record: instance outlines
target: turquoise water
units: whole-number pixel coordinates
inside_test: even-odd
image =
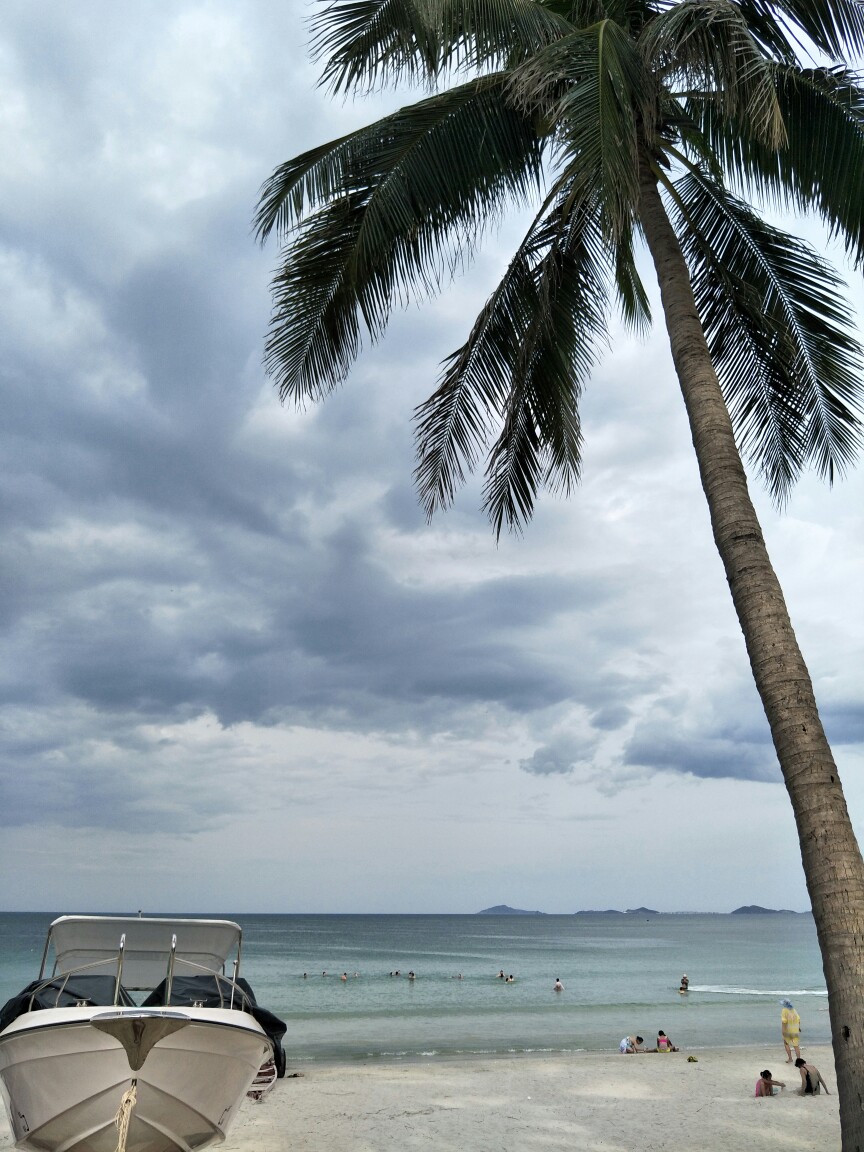
[[[660,1027],[686,1049],[743,1044],[779,1045],[780,996],[789,996],[802,1016],[802,1045],[830,1043],[826,994],[814,924],[811,915],[713,915],[488,917],[484,916],[330,916],[214,914],[238,921],[244,929],[242,970],[260,1002],[287,1021],[285,1048],[292,1068],[317,1061],[612,1049],[624,1034],[639,1033],[652,1043]],[[0,914],[0,1003],[38,974],[44,938],[53,914]],[[691,978],[687,997],[676,992],[682,972]],[[511,985],[495,978],[501,968],[516,978]],[[564,993],[552,991],[556,976],[565,984]]]

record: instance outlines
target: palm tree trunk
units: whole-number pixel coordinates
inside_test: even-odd
[[[754,675],[795,816],[805,876],[818,935],[827,987],[840,1107],[843,1152],[864,1152],[864,865],[851,823],[837,770],[817,710],[810,677],[799,648],[749,493],[733,430],[697,311],[686,264],[648,164],[642,165],[640,219],[657,274],[674,364],[685,402],[702,483],[708,503],[715,542],[723,562]]]

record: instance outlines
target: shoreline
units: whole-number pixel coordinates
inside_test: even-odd
[[[321,1070],[341,1069],[346,1072],[360,1068],[395,1068],[444,1064],[467,1065],[513,1061],[568,1061],[622,1055],[616,1050],[608,1046],[601,1048],[545,1049],[541,1048],[492,1051],[434,1051],[378,1054],[374,1053],[352,1056],[327,1056],[298,1059],[288,1053],[286,1078],[303,1078]],[[773,1050],[773,1045],[744,1042],[736,1045],[688,1045],[679,1052],[670,1054],[679,1058],[694,1054],[699,1062],[706,1053],[733,1055],[742,1052],[760,1052],[764,1054]],[[819,1059],[833,1070],[833,1053],[829,1043],[814,1043],[808,1047],[811,1053],[819,1053],[819,1057],[813,1056],[813,1062],[819,1064]],[[773,1062],[788,1068],[781,1048],[781,1056]],[[645,1049],[640,1056],[663,1055]]]
[[[694,1148],[740,1152],[783,1149],[795,1152],[826,1152],[840,1148],[840,1126],[832,1050],[827,1046],[811,1046],[804,1053],[821,1071],[832,1094],[803,1098],[795,1093],[801,1077],[777,1045],[690,1049],[679,1053],[623,1055],[615,1051],[430,1058],[288,1066],[288,1073],[259,1104],[245,1099],[221,1149],[225,1152],[407,1152],[420,1148],[446,1152],[595,1152],[693,1152]],[[772,1099],[754,1099],[755,1080],[766,1066],[788,1088]],[[0,1133],[0,1150],[13,1148],[5,1110]]]

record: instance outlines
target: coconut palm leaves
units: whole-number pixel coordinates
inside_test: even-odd
[[[775,150],[740,132],[735,120],[718,117],[709,106],[688,102],[687,112],[698,124],[728,181],[754,196],[762,195],[782,207],[801,212],[813,212],[822,219],[832,236],[840,237],[850,257],[859,265],[864,257],[864,217],[860,208],[864,202],[864,95],[855,74],[845,68],[817,69],[777,66],[774,71],[778,105],[786,130],[786,146]]]
[[[320,397],[345,377],[360,349],[364,327],[373,340],[382,334],[394,304],[404,302],[410,293],[430,294],[469,257],[481,234],[507,201],[525,202],[538,186],[543,147],[527,118],[503,100],[507,78],[499,74],[473,81],[403,110],[328,146],[308,152],[278,169],[264,191],[256,222],[260,236],[300,218],[304,221],[274,281],[275,314],[267,347],[267,363],[284,396],[296,401]]]
[[[419,464],[415,478],[428,515],[451,502],[456,488],[478,461],[497,427],[501,429],[489,455],[484,502],[497,533],[504,523],[517,525],[529,517],[539,485],[568,490],[578,478],[581,438],[578,415],[579,384],[588,377],[604,334],[610,263],[595,214],[586,203],[578,213],[571,210],[562,194],[545,206],[481,314],[464,346],[448,358],[440,387],[418,411]]]
[[[528,109],[544,123],[554,127],[554,161],[575,202],[583,203],[589,196],[596,199],[604,229],[613,246],[616,237],[629,229],[636,215],[639,195],[638,165],[639,124],[645,133],[654,119],[654,88],[631,39],[617,24],[607,19],[575,32],[536,53],[529,61],[513,70],[510,98],[520,107]]]
[[[468,69],[477,72],[511,66],[569,30],[571,22],[535,0],[335,0],[321,5],[312,22],[312,57],[325,60],[321,82],[335,91],[365,90],[379,84],[392,84],[404,80],[417,83],[433,83],[444,73]]]
[[[808,245],[761,220],[751,209],[701,173],[692,172],[676,184],[676,225],[691,272],[692,284],[711,352],[744,453],[760,467],[770,492],[782,502],[803,468],[812,463],[829,480],[853,459],[858,446],[858,426],[852,414],[863,371],[861,350],[851,334],[853,317],[843,301],[839,278]]]
[[[280,167],[264,187],[255,224],[262,240],[275,228],[284,241],[265,360],[285,399],[318,399],[346,377],[365,339],[379,339],[395,306],[442,289],[509,203],[542,202],[534,223],[461,348],[446,358],[438,388],[418,412],[418,489],[428,514],[447,503],[485,454],[484,502],[496,531],[525,523],[541,486],[569,488],[578,478],[580,462],[579,395],[603,348],[611,306],[636,328],[648,321],[648,303],[635,264],[634,241],[640,234],[640,173],[647,164],[664,191],[741,448],[780,502],[805,466],[831,479],[848,465],[860,442],[861,356],[837,276],[812,249],[764,223],[741,196],[818,213],[856,261],[864,258],[864,93],[848,69],[803,67],[796,37],[806,36],[830,58],[864,47],[864,16],[857,0],[679,0],[334,0],[313,19],[313,47],[324,63],[322,82],[341,92],[406,80],[434,86],[446,77],[475,76]]]

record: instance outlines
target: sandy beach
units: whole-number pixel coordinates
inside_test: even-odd
[[[280,1081],[260,1105],[246,1100],[223,1148],[224,1152],[395,1152],[418,1149],[472,1152],[551,1152],[579,1149],[583,1152],[690,1152],[702,1148],[736,1152],[840,1149],[840,1133],[832,1054],[829,1048],[812,1048],[805,1054],[822,1072],[833,1095],[802,1099],[795,1092],[801,1079],[782,1054],[762,1047],[696,1051],[697,1063],[688,1062],[687,1053],[626,1055],[584,1052],[573,1056],[525,1056],[484,1059],[313,1066],[301,1076]],[[767,1066],[788,1089],[772,1099],[754,1099],[753,1090],[759,1071]],[[9,1126],[4,1114],[0,1148],[12,1147]]]

